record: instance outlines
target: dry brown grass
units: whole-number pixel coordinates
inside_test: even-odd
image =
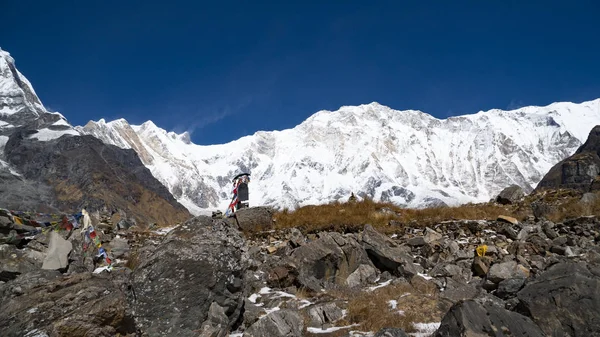
[[[550,220],[557,222],[580,216],[600,215],[600,194],[594,202],[586,203],[580,201],[582,192],[568,190],[556,190],[537,193],[526,197],[522,202],[512,205],[502,205],[494,203],[467,204],[455,207],[440,207],[421,209],[405,209],[389,203],[380,203],[367,199],[355,202],[335,202],[323,205],[302,207],[294,211],[284,210],[273,215],[276,221],[275,229],[298,228],[306,234],[322,231],[357,232],[363,229],[366,224],[370,224],[383,233],[402,233],[405,226],[416,227],[432,226],[444,221],[459,220],[494,220],[500,215],[508,215],[522,221],[533,214],[531,204],[535,202],[542,202],[549,205],[552,210],[546,217]],[[395,222],[394,226],[389,224]]]
[[[408,283],[402,283],[400,284],[387,286],[371,291],[362,292],[351,299],[348,304],[348,315],[347,319],[350,324],[359,323],[362,331],[377,331],[383,328],[402,328],[405,332],[410,332],[414,331],[413,323],[424,322],[439,322],[443,316],[439,306],[436,288],[425,289],[416,289]],[[397,301],[397,305],[394,310],[390,305],[391,300]]]
[[[494,204],[471,204],[455,207],[441,207],[422,209],[404,209],[389,203],[380,203],[368,199],[350,203],[343,203],[335,202],[328,204],[316,206],[306,206],[293,211],[285,210],[274,215],[276,222],[276,229],[297,228],[306,233],[314,233],[320,231],[356,232],[362,230],[366,224],[370,224],[384,233],[402,232],[404,225],[418,227],[429,226],[447,220],[465,220],[496,219],[498,215],[508,215],[522,219],[531,213],[526,210]],[[390,225],[390,221],[396,221],[396,225]]]
[[[600,196],[595,201],[587,203],[583,202],[578,199],[569,200],[569,201],[561,203],[552,207],[553,211],[546,217],[550,220],[554,222],[559,222],[568,219],[576,218],[582,216],[589,216],[600,215]]]
[[[346,203],[334,202],[329,204],[313,206],[306,206],[293,211],[284,210],[275,214],[274,217],[276,221],[276,229],[282,229],[295,227],[307,233],[315,232],[324,230],[339,231],[357,231],[363,228],[365,224],[369,223],[377,227],[384,226],[388,224],[390,220],[397,219],[398,215],[394,212],[401,212],[400,208],[388,203],[378,203],[368,199],[351,203]],[[381,212],[387,208],[390,212]]]

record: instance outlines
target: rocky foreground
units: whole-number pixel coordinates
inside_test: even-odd
[[[559,223],[533,218],[521,223],[507,216],[494,221],[448,221],[424,229],[407,227],[390,236],[382,234],[368,224],[357,233],[323,232],[305,235],[296,229],[274,231],[269,210],[253,208],[239,211],[238,221],[196,217],[176,227],[151,231],[102,223],[95,227],[114,262],[112,271],[106,271],[90,251],[84,252],[81,230],[52,232],[29,237],[18,236],[23,227],[13,223],[9,215],[0,216],[0,232],[13,234],[1,236],[0,255],[0,336],[7,336],[430,336],[600,336],[600,218],[583,217]]]

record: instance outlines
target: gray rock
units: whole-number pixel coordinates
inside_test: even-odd
[[[511,185],[500,192],[500,193],[496,198],[496,202],[503,204],[511,204],[515,203],[523,198],[525,194],[523,190],[520,186],[516,185]]]
[[[339,308],[334,302],[328,302],[330,303],[319,304],[311,307],[308,311],[308,315],[310,319],[309,325],[312,327],[316,327],[320,328],[327,324],[332,324],[343,318],[344,314],[341,308]]]
[[[344,236],[336,232],[329,233],[320,233],[320,238],[297,248],[292,253],[291,258],[294,260],[298,270],[298,280],[300,284],[314,291],[319,291],[334,284],[341,285],[345,284],[348,277],[357,270],[360,265],[372,265],[368,255],[354,237],[350,236]]]
[[[429,228],[426,228],[423,237],[425,242],[427,243],[431,243],[442,239],[443,235]]]
[[[476,298],[480,291],[476,287],[472,285],[459,282],[451,278],[446,278],[446,287],[444,291],[440,293],[440,296],[448,300],[452,303],[455,303],[459,301]]]
[[[451,241],[448,246],[448,248],[450,252],[451,255],[455,255],[460,249],[460,248],[457,242],[455,241]]]
[[[306,239],[302,233],[296,228],[292,228],[290,234],[290,238],[289,240],[292,245],[293,248],[298,247],[305,244],[306,243]]]
[[[13,245],[8,245],[0,245],[0,281],[4,281],[4,282],[15,279],[19,275],[38,270],[42,266],[41,258],[34,256],[35,252],[27,249],[19,249]]]
[[[492,265],[487,275],[487,279],[496,284],[506,279],[515,278],[526,278],[529,276],[529,272],[524,266],[518,265],[516,261],[507,261],[509,262],[497,263]]]
[[[229,325],[228,318],[225,314],[223,307],[219,306],[216,302],[213,302],[209,309],[207,320],[203,324],[200,330],[200,337],[224,337],[228,335]]]
[[[123,238],[119,237],[115,237],[107,246],[110,250],[110,252],[113,258],[117,259],[118,258],[122,258],[128,254],[130,249],[127,240]]]
[[[267,336],[276,337],[299,337],[303,336],[304,326],[303,320],[297,312],[289,310],[280,310],[271,313],[259,320],[244,332],[243,337],[263,337]]]
[[[350,274],[346,280],[346,285],[352,288],[364,285],[368,282],[373,282],[377,275],[377,270],[371,265],[365,264],[361,264],[354,272]]]
[[[510,279],[506,279],[498,283],[498,288],[496,294],[501,298],[507,298],[515,295],[523,287],[525,283],[525,279],[521,278],[514,278]]]
[[[380,330],[373,336],[376,337],[409,337],[409,335],[407,335],[405,331],[399,328],[384,328]]]
[[[503,337],[516,336],[543,337],[545,335],[535,323],[529,318],[518,313],[509,311],[501,307],[492,304],[488,302],[481,304],[473,300],[467,300],[453,305],[443,318],[440,326],[433,336],[438,337],[481,337],[488,336]]]
[[[419,273],[413,263],[413,258],[401,247],[397,243],[386,236],[379,233],[371,226],[367,225],[363,231],[362,240],[362,244],[373,264],[381,271],[388,271],[394,275],[406,277],[411,277]]]
[[[417,247],[422,246],[426,244],[426,242],[423,236],[416,236],[412,238],[411,238],[407,241],[407,245],[414,247]]]
[[[6,289],[0,299],[0,335],[4,337],[39,336],[100,336],[104,337],[132,335],[136,333],[136,325],[131,311],[129,307],[126,292],[129,275],[126,270],[111,274],[99,275],[88,273],[81,273],[61,278],[57,271],[41,271],[23,275],[18,279],[11,283],[10,289]]]
[[[583,263],[566,262],[554,265],[527,284],[517,295],[524,309],[548,336],[595,336],[600,330],[600,279],[600,273]]]
[[[250,301],[246,298],[244,302],[243,324],[245,327],[249,327],[259,320],[264,313],[263,309]]]
[[[250,232],[252,233],[265,231],[273,228],[273,209],[266,207],[251,207],[249,208],[243,208],[235,212],[235,216],[238,224],[241,230],[245,232]]]
[[[57,270],[66,268],[68,265],[68,258],[69,254],[73,248],[72,243],[62,238],[59,234],[54,231],[51,231],[50,236],[49,247],[45,258],[43,262],[42,269],[49,270]]]
[[[597,194],[588,192],[586,193],[584,193],[581,199],[581,202],[586,203],[592,203],[596,201],[597,199]]]
[[[197,336],[197,332],[205,321],[209,319],[209,309],[213,302],[223,308],[227,318],[227,328],[231,327],[240,317],[244,299],[242,280],[246,270],[247,259],[245,241],[238,230],[223,220],[212,219],[206,216],[200,216],[189,220],[172,230],[156,248],[149,245],[140,248],[138,259],[140,264],[135,268],[132,277],[132,282],[134,297],[133,305],[139,327],[150,336],[176,335],[181,336]]]

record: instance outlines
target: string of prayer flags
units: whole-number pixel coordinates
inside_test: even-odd
[[[111,266],[112,262],[108,255],[106,251],[102,246],[101,242],[95,230],[94,230],[93,226],[90,225],[87,230],[85,234],[84,251],[87,251],[88,248],[90,243],[93,243],[94,245],[98,250],[98,257],[103,256],[108,266]]]

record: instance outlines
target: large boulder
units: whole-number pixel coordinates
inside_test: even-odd
[[[376,231],[371,225],[366,225],[362,235],[362,244],[369,257],[377,268],[382,271],[387,271],[398,276],[411,277],[419,273],[413,263],[413,258],[407,253],[407,249],[403,248],[391,239]]]
[[[41,271],[25,274],[4,286],[0,299],[0,336],[9,337],[34,336],[71,336],[75,337],[94,336],[135,336],[136,328],[128,302],[126,292],[128,275],[125,270],[118,273],[99,275],[88,273],[81,273],[63,278],[57,271]]]
[[[319,291],[333,284],[341,285],[346,284],[346,280],[362,265],[373,266],[367,254],[353,236],[347,235],[345,236],[339,233],[332,232],[330,233],[320,233],[318,239],[299,247],[293,252],[291,256],[294,260],[299,272],[298,281],[304,286],[314,291]],[[361,279],[362,275],[353,275],[351,284],[357,278]],[[361,271],[370,269],[362,267]]]
[[[526,279],[529,275],[529,270],[515,261],[506,261],[508,262],[497,263],[492,265],[487,275],[487,279],[492,282],[497,284],[504,280],[514,278],[521,278]]]
[[[289,310],[280,310],[271,313],[257,321],[244,332],[243,337],[261,337],[265,336],[274,337],[298,337],[303,336],[304,324],[302,317],[295,311]]]
[[[225,221],[212,219],[204,215],[189,220],[171,231],[157,247],[147,246],[140,251],[138,257],[139,265],[135,267],[132,277],[134,299],[133,303],[136,313],[136,320],[143,331],[151,336],[197,336],[203,326],[219,326],[221,330],[217,334],[227,331],[238,321],[244,301],[242,280],[246,269],[247,248],[239,230]],[[222,308],[227,318],[227,325],[223,323],[216,313],[218,308],[213,303]],[[209,318],[209,310],[212,305],[214,314]]]
[[[503,204],[512,204],[517,202],[523,198],[525,194],[523,190],[520,186],[516,185],[511,185],[511,186],[504,188],[496,198],[496,202]]]
[[[48,252],[47,250],[46,256],[43,262],[42,269],[53,270],[65,269],[68,265],[68,257],[73,247],[71,242],[64,239],[55,231],[52,231],[50,234]]]
[[[520,309],[533,318],[546,334],[553,336],[595,336],[600,330],[600,269],[581,263],[566,262],[554,265],[533,281],[529,282],[517,295],[520,302]]]
[[[529,318],[518,313],[509,311],[503,308],[487,302],[481,304],[473,300],[466,300],[458,303],[451,307],[442,320],[441,325],[433,336],[438,337],[482,337],[486,336],[505,337],[514,336],[543,337],[545,335],[535,323]]]
[[[28,249],[19,249],[13,245],[3,244],[5,245],[0,245],[0,280],[5,282],[16,278],[18,275],[38,270],[42,265],[44,255],[38,252]]]
[[[255,233],[272,229],[273,225],[273,209],[266,207],[254,207],[250,208],[244,208],[239,210],[235,212],[235,219],[241,230],[245,232]]]
[[[600,126],[595,126],[590,132],[587,140],[576,152],[576,153],[553,166],[538,184],[536,190],[564,188],[571,189],[575,189],[586,192],[591,190],[597,177],[600,172]]]

